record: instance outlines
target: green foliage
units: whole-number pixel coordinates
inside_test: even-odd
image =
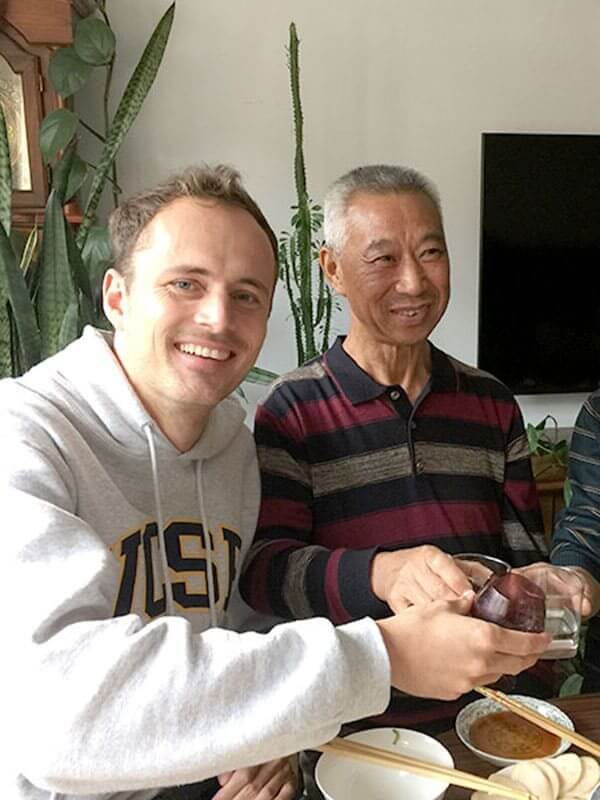
[[[43,119],[40,131],[40,149],[45,163],[50,167],[52,187],[46,209],[41,239],[35,227],[26,238],[10,235],[10,203],[12,186],[6,129],[0,106],[0,377],[16,376],[63,347],[79,335],[84,324],[104,325],[105,321],[99,303],[102,278],[111,258],[106,226],[94,223],[97,207],[107,182],[111,180],[116,188],[115,158],[119,147],[138,114],[157,73],[168,39],[173,19],[174,5],[170,7],[158,24],[122,97],[112,123],[108,114],[109,91],[115,54],[115,38],[103,3],[89,5],[90,15],[77,24],[73,46],[57,50],[51,61],[50,76],[58,92],[66,98],[84,86],[92,70],[99,67],[106,70],[104,105],[106,127],[104,136],[93,130],[71,109],[58,109]],[[82,225],[77,235],[64,215],[63,205],[82,190],[91,170],[94,174]],[[75,151],[80,125],[104,143],[98,168],[85,163]]]
[[[580,634],[578,650],[574,657],[560,662],[556,662],[556,666],[558,670],[561,681],[559,692],[560,697],[576,695],[581,693],[582,686],[584,678],[584,665],[586,641],[588,626],[585,622],[581,624]]]
[[[568,445],[566,439],[558,439],[558,424],[556,419],[548,413],[537,425],[527,424],[527,433],[529,448],[532,455],[550,455],[558,466],[566,467],[568,458]],[[551,433],[549,434],[546,426],[548,422],[552,423]]]
[[[73,47],[80,60],[90,65],[99,66],[108,64],[114,55],[116,42],[114,33],[105,21],[94,16],[90,16],[78,22],[75,32]]]
[[[295,142],[294,176],[297,199],[292,208],[290,230],[282,233],[279,243],[280,274],[285,286],[293,318],[298,366],[325,351],[329,344],[333,300],[331,291],[317,262],[321,242],[318,238],[323,222],[322,208],[310,199],[307,189],[303,137],[304,120],[300,92],[299,42],[294,22],[289,27],[289,43],[288,60]]]
[[[92,66],[81,59],[76,52],[74,48],[69,46],[58,49],[52,56],[49,67],[49,75],[53,85],[63,98],[69,97],[85,86],[92,73]]]
[[[50,164],[71,141],[75,135],[79,121],[77,115],[73,112],[67,109],[57,109],[46,116],[43,120],[40,129],[40,147],[43,159],[45,164]]]
[[[559,438],[557,420],[548,413],[537,425],[527,424],[527,434],[529,449],[532,456],[536,456],[543,460],[543,467],[534,475],[538,480],[551,472],[557,472],[562,477],[566,472],[568,461],[568,444],[565,438]],[[565,505],[569,504],[572,494],[572,489],[569,479],[565,478],[563,486],[563,494]],[[548,422],[552,423],[549,433],[547,426]]]
[[[12,187],[11,166],[10,152],[8,146],[8,138],[4,113],[2,106],[0,104],[0,224],[4,229],[7,235],[10,235],[11,221],[11,191]]]
[[[272,383],[278,376],[277,373],[261,368],[254,366],[246,378],[246,380],[257,384],[268,385]]]
[[[296,193],[296,203],[291,206],[292,213],[289,230],[283,231],[279,239],[279,275],[285,287],[294,324],[297,364],[300,365],[324,352],[329,346],[332,313],[334,308],[333,295],[318,264],[318,257],[321,243],[320,236],[323,220],[322,207],[311,200],[307,189],[303,135],[304,121],[300,92],[299,40],[293,21],[289,29],[288,65],[290,83],[295,146],[294,159],[294,177]],[[245,379],[250,383],[269,384],[277,374],[254,367]]]
[[[168,40],[174,16],[175,5],[173,3],[160,20],[147,45],[127,85],[107,134],[102,153],[92,183],[84,214],[84,218],[77,235],[78,245],[83,246],[89,229],[95,220],[96,212],[108,174],[123,140],[137,116],[158,72]]]

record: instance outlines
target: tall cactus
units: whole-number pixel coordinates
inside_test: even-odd
[[[318,244],[314,241],[321,228],[323,219],[321,207],[311,201],[307,190],[304,154],[304,122],[300,92],[299,42],[295,25],[292,21],[289,30],[288,66],[290,81],[295,143],[294,176],[297,200],[294,206],[290,232],[284,231],[280,237],[279,250],[280,272],[285,285],[294,322],[298,365],[320,354],[328,347],[333,306],[331,292],[316,261],[318,254]]]

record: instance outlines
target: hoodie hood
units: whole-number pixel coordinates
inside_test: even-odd
[[[209,459],[228,447],[239,433],[246,413],[234,397],[227,398],[211,411],[205,428],[200,439],[190,450],[182,453],[170,442],[147,412],[127,378],[112,348],[113,334],[87,326],[82,336],[57,355],[43,362],[18,381],[33,391],[40,391],[49,400],[54,393],[60,399],[65,411],[94,437],[105,438],[118,448],[126,448],[129,454],[148,458],[148,445],[144,427],[151,425],[158,455],[183,461]]]
[[[165,436],[140,401],[112,349],[112,335],[87,326],[82,337],[20,378],[0,382],[0,406],[13,408],[15,430],[25,443],[40,437],[46,461],[61,468],[61,502],[69,513],[85,518],[120,563],[121,581],[115,600],[115,615],[139,612],[148,620],[165,613],[179,615],[188,603],[199,608],[196,617],[199,630],[224,623],[242,559],[254,533],[259,501],[259,480],[252,434],[243,423],[245,414],[237,399],[227,398],[213,409],[195,446],[182,454]]]

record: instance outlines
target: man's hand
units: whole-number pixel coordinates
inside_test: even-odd
[[[379,553],[374,557],[371,567],[371,584],[374,594],[381,600],[387,603],[395,613],[412,605],[423,605],[435,600],[455,600],[471,588],[468,578],[452,557],[435,546],[425,545],[417,547],[388,552]]]
[[[447,700],[454,699],[478,686],[494,683],[504,674],[515,675],[532,666],[549,645],[551,638],[547,633],[526,633],[507,629],[468,616],[474,595],[471,591],[456,601],[432,601],[428,605],[411,607],[394,616],[377,622],[390,657],[393,686],[412,695]]]
[[[585,619],[595,615],[600,611],[600,583],[585,569],[581,567],[573,567],[572,569],[577,573],[582,580],[584,588],[581,610],[582,617]]]
[[[214,796],[213,800],[291,800],[295,797],[298,790],[298,782],[289,757],[268,762],[261,765],[241,769],[219,775],[218,780],[222,787]]]
[[[581,616],[585,619],[595,615],[600,611],[600,584],[587,570],[582,567],[567,567],[570,571],[576,573],[581,580],[582,584],[581,605]],[[512,571],[521,572],[527,577],[528,571],[547,571],[550,573],[560,570],[560,566],[550,564],[546,562],[536,562],[532,564]]]

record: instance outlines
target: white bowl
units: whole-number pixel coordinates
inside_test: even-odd
[[[491,713],[505,710],[500,704],[488,698],[484,698],[473,702],[462,709],[456,717],[455,728],[457,735],[464,745],[475,754],[482,759],[497,766],[509,766],[521,760],[505,758],[488,753],[475,747],[470,740],[470,729],[475,721]],[[510,697],[526,705],[547,718],[562,725],[570,730],[574,730],[574,725],[571,719],[562,711],[550,703],[533,697],[518,695],[510,695]],[[554,753],[548,755],[548,758],[556,756],[569,749],[570,743],[563,738],[560,744]]]
[[[317,783],[326,800],[396,800],[403,798],[414,800],[441,800],[448,786],[445,782],[413,775],[398,769],[379,766],[329,753],[318,758],[315,775]],[[453,767],[454,763],[450,752],[435,739],[422,733],[402,728],[378,728],[365,730],[348,736],[348,740],[364,743],[400,754],[422,759],[444,766]]]

